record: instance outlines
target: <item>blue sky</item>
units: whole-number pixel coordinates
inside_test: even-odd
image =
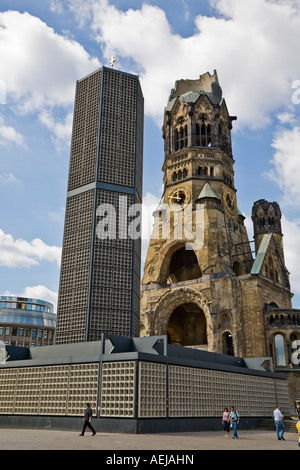
[[[161,135],[164,108],[170,91],[177,79],[185,78],[196,79],[201,73],[217,71],[230,114],[237,115],[232,134],[235,163],[235,183],[239,208],[245,215],[250,238],[252,234],[251,210],[253,202],[261,198],[277,202],[281,205],[286,264],[291,274],[291,288],[295,295],[293,306],[300,309],[300,212],[300,170],[299,159],[300,137],[300,106],[297,91],[300,87],[300,63],[298,59],[300,39],[300,0],[163,0],[151,1],[125,0],[45,0],[1,0],[0,9],[0,271],[1,293],[39,297],[56,303],[59,280],[59,268],[63,230],[75,81],[103,65],[108,65],[112,54],[117,58],[115,68],[139,74],[145,100],[144,167],[144,203],[155,203],[160,199],[162,186],[163,141]]]

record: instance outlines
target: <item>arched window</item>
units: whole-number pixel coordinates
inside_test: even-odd
[[[236,276],[239,276],[244,274],[244,270],[243,266],[240,262],[236,261],[233,264],[233,270]]]
[[[187,126],[182,127],[182,125],[179,129],[175,129],[175,151],[182,149],[186,147],[187,147],[188,143],[187,130]]]
[[[187,130],[187,126],[182,127],[182,125],[179,129],[175,129],[175,151],[180,150],[186,147],[187,147],[188,143]]]
[[[210,146],[211,144],[211,128],[210,124],[208,124],[207,129],[207,137],[206,135],[207,139],[206,146]]]
[[[196,146],[200,146],[200,127],[198,122],[196,125],[196,135],[195,144]]]
[[[187,147],[188,145],[188,135],[187,126],[185,126],[184,131],[184,147]]]
[[[203,121],[202,124],[197,123],[196,126],[196,133],[195,144],[198,146],[207,147],[211,145],[211,125],[209,124],[206,125]]]
[[[176,152],[179,148],[179,133],[178,129],[175,129],[175,150]]]
[[[270,226],[274,226],[274,218],[275,214],[273,206],[270,206],[268,210],[268,225]]]
[[[279,366],[286,366],[285,348],[284,339],[282,335],[281,334],[277,334],[275,337],[275,345],[276,365]]]
[[[227,355],[231,355],[234,356],[233,339],[231,334],[229,331],[222,333],[222,353]]]
[[[201,136],[200,145],[202,146],[206,146],[206,127],[204,123],[203,123],[201,127]]]
[[[181,150],[184,146],[184,134],[183,129],[184,128],[180,127],[179,134],[179,147]]]

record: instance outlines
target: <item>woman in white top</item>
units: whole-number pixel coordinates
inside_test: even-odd
[[[225,407],[224,410],[222,419],[222,423],[224,427],[225,433],[225,437],[229,437],[230,425],[230,419],[229,412],[227,407]]]
[[[283,436],[284,436],[284,433],[285,429],[282,421],[283,417],[283,416],[279,408],[279,405],[276,405],[276,407],[274,411],[273,412],[274,420],[276,427],[276,432],[278,440],[285,440]],[[281,434],[280,432],[281,430]]]

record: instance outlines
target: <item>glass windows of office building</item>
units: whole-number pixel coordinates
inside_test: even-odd
[[[55,340],[56,315],[53,311],[53,305],[43,300],[19,297],[7,296],[0,296],[0,341],[2,341],[7,345],[26,347],[30,347],[50,345],[54,344]]]

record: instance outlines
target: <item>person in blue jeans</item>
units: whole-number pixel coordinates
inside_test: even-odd
[[[276,407],[274,411],[273,412],[274,420],[276,428],[276,432],[278,440],[285,440],[283,436],[284,436],[285,429],[282,419],[283,421],[283,416],[280,410],[279,405],[276,405]]]
[[[233,436],[231,436],[235,439],[238,438],[237,430],[237,426],[239,423],[239,415],[237,411],[236,411],[234,406],[232,406],[230,414],[230,420],[232,424],[233,430]]]

